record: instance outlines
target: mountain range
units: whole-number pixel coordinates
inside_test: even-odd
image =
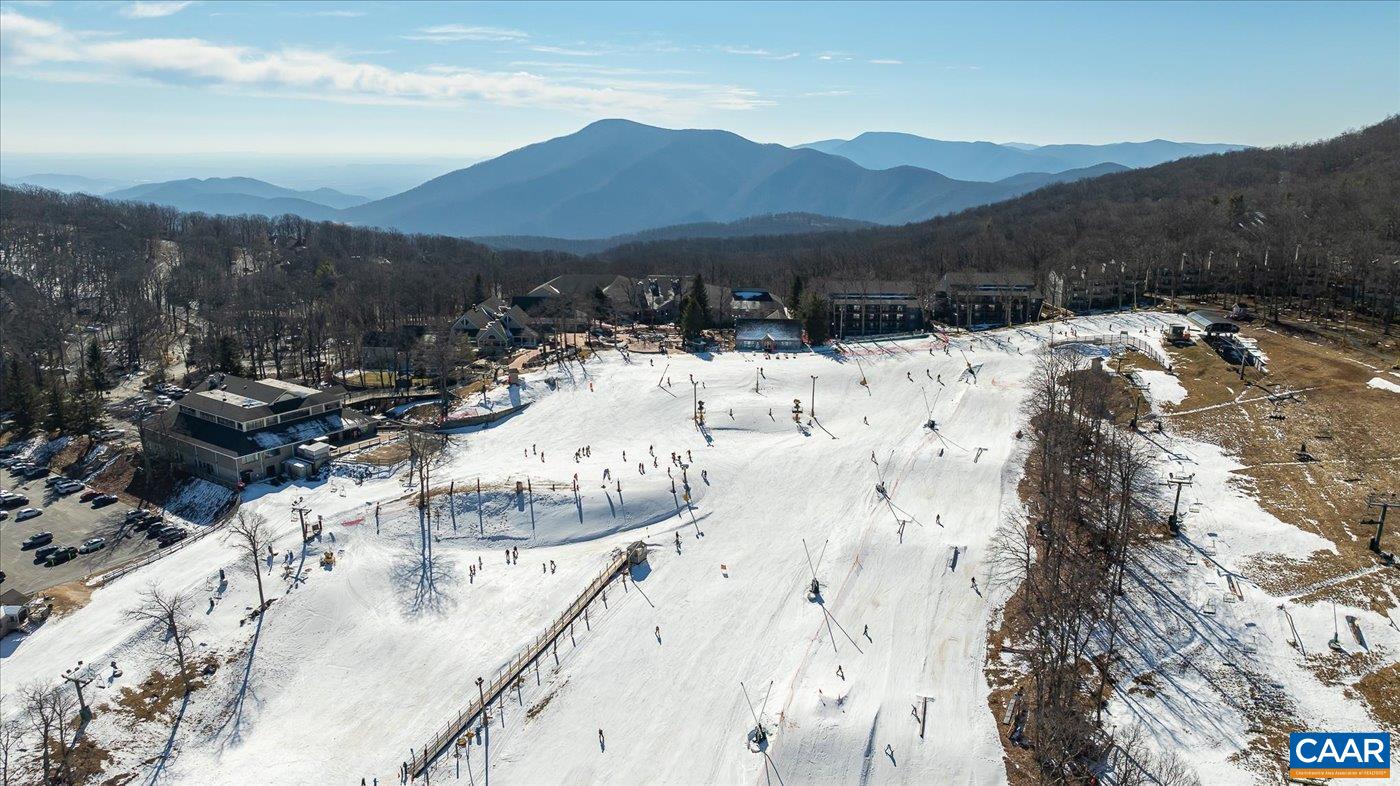
[[[874,223],[806,213],[786,213],[751,217],[727,223],[713,222],[683,224],[597,239],[571,239],[537,236],[477,236],[470,239],[492,248],[531,251],[557,251],[580,255],[593,254],[629,244],[682,239],[775,236],[852,230],[878,226]]]
[[[1128,142],[1098,145],[1064,144],[1038,146],[1021,143],[1000,144],[989,142],[945,141],[896,132],[866,132],[850,140],[830,139],[798,146],[844,157],[866,168],[880,170],[902,166],[914,166],[938,172],[949,177],[968,180],[994,181],[1029,172],[1061,172],[1111,162],[1131,168],[1148,167],[1187,157],[1242,150],[1245,146],[1229,144],[1184,143],[1158,139],[1145,142]]]
[[[576,133],[531,145],[434,179],[409,191],[342,211],[343,219],[355,224],[450,235],[540,235],[570,239],[595,238],[678,224],[733,221],[757,215],[801,212],[882,224],[902,224],[1016,196],[1041,186],[1122,170],[1116,165],[1022,177],[1010,183],[960,181],[930,170],[905,166],[875,172],[845,158],[812,150],[757,143],[726,131],[661,129],[621,119],[594,122]]]
[[[297,190],[246,177],[173,180],[102,191],[108,199],[144,201],[207,214],[299,215],[305,218],[410,232],[483,238],[497,247],[549,250],[599,250],[627,243],[671,238],[793,234],[870,224],[901,225],[1009,199],[1043,187],[1239,146],[1165,142],[1042,146],[932,140],[906,134],[871,132],[849,140],[829,140],[795,148],[754,142],[724,130],[665,129],[617,119],[597,121],[572,134],[534,144],[440,176],[402,192],[374,200],[331,189]],[[63,190],[96,191],[101,184],[72,181]],[[64,176],[47,175],[51,188]]]
[[[174,207],[185,211],[232,215],[251,214],[275,216],[289,213],[316,220],[336,220],[341,209],[365,203],[367,198],[343,193],[329,188],[301,191],[280,187],[264,181],[243,177],[198,179],[194,178],[157,183],[144,184],[109,192],[104,196],[109,199],[147,202]]]

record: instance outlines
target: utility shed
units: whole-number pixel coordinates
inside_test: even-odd
[[[1186,318],[1206,335],[1217,335],[1237,333],[1240,329],[1238,325],[1219,312],[1204,310],[1192,311]]]
[[[737,350],[759,350],[768,352],[781,351],[794,351],[803,348],[802,325],[797,320],[781,319],[741,319],[736,321],[735,346]]]

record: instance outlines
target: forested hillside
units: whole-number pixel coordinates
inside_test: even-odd
[[[94,197],[5,187],[0,195],[0,349],[8,359],[22,358],[37,378],[41,368],[72,364],[71,329],[80,324],[102,325],[100,337],[118,342],[122,364],[155,357],[179,333],[189,333],[196,358],[205,340],[235,337],[252,352],[283,353],[293,369],[312,362],[329,340],[357,343],[366,331],[389,330],[406,323],[433,325],[479,298],[489,283],[517,292],[565,269],[558,255],[494,250],[462,239],[367,230],[293,217],[214,217],[145,204],[113,202]]]
[[[809,275],[935,278],[948,270],[1026,268],[1039,271],[1120,263],[1129,269],[1178,263],[1184,253],[1192,260],[1231,260],[1239,253],[1241,265],[1261,268],[1266,249],[1273,260],[1272,276],[1287,276],[1295,251],[1303,262],[1350,259],[1363,266],[1379,256],[1400,254],[1400,118],[1392,117],[1382,123],[1317,144],[1240,151],[1196,158],[1049,187],[1015,199],[904,227],[797,236],[673,241],[618,247],[604,256],[624,269],[703,269],[717,279],[757,277],[776,286],[794,271]]]

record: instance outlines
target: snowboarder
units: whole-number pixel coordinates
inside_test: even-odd
[[[844,682],[844,672],[842,666],[838,665],[836,672],[838,677],[840,677]]]

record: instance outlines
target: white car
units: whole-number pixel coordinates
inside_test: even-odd
[[[100,537],[87,539],[78,549],[80,554],[88,554],[99,550],[105,547],[105,539]]]
[[[37,508],[29,507],[18,510],[15,516],[16,522],[22,521],[42,515],[43,511]]]
[[[54,486],[56,492],[63,495],[71,494],[82,490],[85,486],[80,482],[72,480],[68,480],[59,483]]]

